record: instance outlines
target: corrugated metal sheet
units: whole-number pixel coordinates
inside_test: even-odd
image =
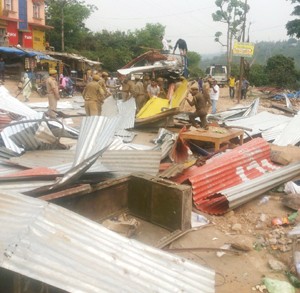
[[[0,86],[0,109],[23,116],[27,117],[34,116],[38,113],[37,112],[31,109],[22,102],[12,96],[4,86]]]
[[[155,151],[145,151],[123,150],[121,151],[108,151],[104,153],[100,160],[102,164],[114,172],[119,176],[127,175],[133,173],[137,172],[141,172],[156,176],[158,172],[161,158],[161,150]]]
[[[83,117],[80,128],[80,132],[77,145],[76,146],[75,159],[73,163],[73,167],[77,165],[94,154],[108,146],[112,141],[115,131],[120,121],[120,116],[109,117],[99,116],[91,116],[87,117]]]
[[[273,141],[273,144],[280,145],[278,146],[296,145],[300,140],[300,133],[299,129],[300,123],[300,113],[296,114],[286,126],[283,130],[281,134]]]
[[[40,188],[44,186],[50,184],[52,184],[56,181],[52,180],[46,180],[48,181],[41,180],[27,181],[21,180],[23,181],[9,182],[1,182],[1,191],[4,192],[13,192],[24,193],[29,191],[33,189]]]
[[[283,130],[289,122],[290,121],[286,121],[277,126],[271,128],[262,132],[261,135],[265,140],[269,142],[273,142],[276,138],[280,136],[283,131]]]
[[[259,134],[265,131],[269,131],[272,128],[291,120],[291,117],[286,117],[288,116],[274,114],[267,112],[263,111],[265,112],[261,112],[254,116],[233,121],[226,121],[226,125],[230,126],[235,125],[236,125],[253,129],[251,130],[253,131],[247,131],[248,134],[252,136]]]
[[[118,111],[119,109],[119,114],[121,117],[120,121],[117,127],[117,129],[129,129],[134,127],[136,110],[136,105],[135,100],[134,98],[130,98],[130,99],[124,102],[125,101],[119,100],[117,101]]]
[[[123,150],[112,150],[106,151],[88,171],[89,172],[114,172],[116,176],[120,176],[127,175],[131,173],[142,172],[147,173],[152,175],[156,175],[158,171],[161,158],[161,150],[141,150],[137,151],[132,149],[128,150],[121,149]],[[60,173],[63,174],[71,168],[74,157],[74,152],[67,150],[50,150],[48,151],[41,151],[27,152],[20,157],[11,159],[11,161],[27,168],[33,168],[41,166],[50,167],[56,170]]]
[[[263,138],[256,138],[245,144],[240,146],[217,157],[210,159],[204,166],[198,167],[194,166],[188,169],[180,176],[175,178],[174,181],[181,183],[188,181],[191,183],[193,191],[193,199],[196,206],[201,211],[201,206],[205,199],[221,190],[240,184],[262,175],[266,172],[275,170],[277,168],[270,160],[270,146]]]
[[[243,119],[249,117],[251,117],[257,114],[257,112],[259,104],[259,98],[256,98],[249,106],[245,106],[241,107],[239,104],[234,107],[225,111],[214,114],[208,114],[206,118],[210,121],[217,120],[225,122],[225,120],[227,125],[227,121],[234,121]]]
[[[235,186],[220,191],[207,198],[201,202],[201,210],[208,213],[217,214],[223,214],[232,209],[234,209],[273,188],[281,184],[289,181],[294,178],[300,174],[300,162],[297,162],[280,168],[274,171],[264,174],[257,178],[247,181]]]
[[[25,147],[26,146],[22,147],[23,143],[31,145],[33,150],[34,149],[41,143],[34,138],[34,132],[35,134],[34,128],[36,131],[36,122],[27,122],[29,123],[24,123],[20,124],[10,125],[7,127],[1,132],[1,136],[6,147],[14,152],[18,154],[20,154],[24,151]],[[33,120],[38,120],[42,118],[43,114],[41,113],[37,113],[33,116],[29,116],[22,120],[22,121]],[[17,140],[17,141],[13,140],[10,136],[14,136]],[[17,143],[19,142],[20,144]]]
[[[203,292],[215,292],[214,285],[215,274],[212,270],[194,263],[188,260],[162,251],[146,245],[134,240],[125,238],[111,231],[96,223],[65,209],[49,203],[17,194],[6,194],[0,193],[0,212],[1,266],[10,270],[70,292],[81,292],[85,293],[100,292]]]

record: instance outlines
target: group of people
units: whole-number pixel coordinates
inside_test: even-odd
[[[200,118],[200,127],[208,130],[207,122],[206,118],[210,107],[212,108],[211,113],[214,114],[217,112],[217,102],[219,98],[220,94],[220,89],[215,79],[209,78],[204,79],[204,81],[201,77],[198,81],[194,81],[190,87],[189,93],[192,97],[192,101],[188,96],[185,98],[189,105],[195,108],[195,112],[189,114],[189,119],[191,124],[195,127],[199,127],[195,119],[198,117]],[[234,75],[231,74],[228,80],[230,98],[234,98],[236,91],[239,87],[239,81],[236,81]],[[241,87],[241,99],[246,99],[247,92],[250,82],[243,77]]]
[[[229,91],[229,95],[232,100],[235,96],[235,93],[237,93],[239,88],[239,80],[236,80],[235,76],[232,74],[231,74],[228,80]],[[244,77],[243,76],[241,87],[241,99],[246,99],[246,97],[249,85],[250,85],[249,81]]]

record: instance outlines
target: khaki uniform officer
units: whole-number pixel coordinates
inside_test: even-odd
[[[191,124],[195,127],[199,127],[196,123],[195,118],[199,117],[200,119],[200,124],[202,128],[207,129],[208,129],[207,121],[206,118],[209,106],[211,105],[211,102],[209,96],[205,90],[203,93],[199,93],[199,88],[197,83],[194,83],[191,87],[191,93],[193,97],[193,99],[191,102],[187,97],[186,99],[190,106],[194,106],[196,110],[195,111],[194,113],[190,113],[189,117]]]
[[[108,90],[106,86],[106,85],[109,75],[107,72],[103,72],[102,71],[101,76],[99,80],[99,83],[101,86],[104,92],[104,94],[105,98],[111,95],[111,94]]]
[[[59,89],[56,77],[57,75],[57,71],[53,69],[50,69],[49,74],[49,76],[46,81],[46,85],[48,101],[49,104],[48,109],[48,113],[47,111],[48,116],[52,118],[56,118],[57,115],[55,111],[57,110],[57,103],[60,98],[59,91]]]
[[[99,83],[100,78],[99,75],[94,75],[92,81],[87,84],[82,94],[85,101],[85,107],[86,115],[89,116],[100,116],[101,114],[102,106],[104,98],[104,92],[100,84]]]

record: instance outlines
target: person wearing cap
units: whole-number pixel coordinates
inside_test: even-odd
[[[193,98],[191,102],[188,98],[188,97],[185,98],[189,105],[195,107],[195,112],[189,114],[189,119],[191,124],[195,127],[199,127],[196,122],[195,118],[199,117],[200,119],[200,126],[205,129],[208,129],[207,120],[208,119],[206,119],[209,106],[211,105],[210,98],[206,91],[200,92],[199,91],[199,87],[197,82],[193,83],[190,89]]]
[[[57,110],[57,103],[60,98],[59,92],[59,88],[57,80],[57,70],[53,69],[50,69],[49,72],[49,76],[46,80],[46,86],[48,101],[49,104],[47,113],[49,117],[54,118],[56,118],[57,114],[56,112]]]
[[[136,75],[135,78],[134,92],[135,96],[136,104],[136,112],[138,113],[143,106],[144,106],[146,99],[145,100],[145,95],[144,86],[140,76]]]
[[[99,81],[99,83],[102,88],[104,92],[104,96],[107,97],[111,94],[107,88],[107,86],[106,86],[109,75],[107,72],[103,71],[101,74]]]
[[[218,84],[217,86],[217,82],[214,78],[210,83],[210,87],[209,94],[211,102],[212,108],[212,114],[215,114],[217,110],[217,102],[219,98],[220,90]]]
[[[122,100],[125,101],[129,100],[130,98],[135,96],[135,93],[134,88],[135,84],[127,75],[125,78],[124,76],[122,80],[121,81],[122,87],[121,91],[122,95]]]
[[[102,107],[103,102],[105,98],[105,94],[104,91],[99,83],[100,77],[100,76],[96,74],[97,75],[93,75],[93,80],[87,84],[82,93],[85,103],[85,107],[86,115],[89,116],[99,116],[101,115]]]

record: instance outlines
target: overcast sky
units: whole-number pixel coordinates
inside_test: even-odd
[[[98,7],[98,11],[94,12],[85,25],[91,30],[95,32],[105,29],[109,31],[132,31],[143,28],[148,23],[154,24],[159,23],[165,26],[165,36],[167,40],[171,40],[173,47],[178,38],[185,39],[189,50],[197,52],[201,54],[218,53],[223,52],[224,48],[214,41],[214,35],[216,31],[222,31],[224,35],[224,42],[226,28],[224,24],[212,21],[212,13],[216,11],[215,0],[112,0],[85,0],[86,3],[93,4]],[[295,19],[291,14],[294,6],[288,0],[247,0],[250,6],[250,10],[247,16],[247,27],[251,22],[250,29],[250,42],[265,41],[274,41],[287,40],[285,25],[290,20]]]

